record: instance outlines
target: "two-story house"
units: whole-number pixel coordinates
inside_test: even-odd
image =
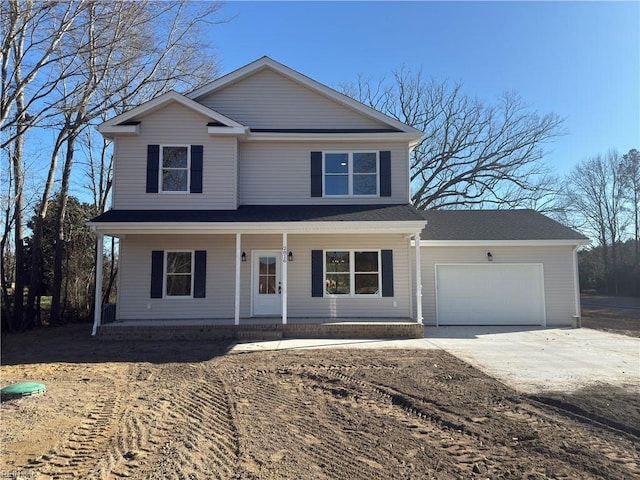
[[[427,259],[429,246],[419,242],[427,219],[410,204],[409,153],[420,141],[423,133],[341,94],[265,56],[186,95],[169,92],[99,125],[99,131],[114,142],[114,168],[112,209],[89,222],[97,233],[100,260],[103,235],[119,237],[120,251],[116,319],[119,325],[174,325],[325,324],[348,320],[387,321],[419,327],[409,335],[418,335],[423,316],[422,283],[429,285],[428,318],[435,320],[436,286],[420,272],[436,270]],[[557,233],[569,245],[580,241],[568,231]],[[100,298],[96,298],[95,332],[100,326]],[[568,274],[575,281],[573,263]],[[99,274],[97,292],[101,291]]]

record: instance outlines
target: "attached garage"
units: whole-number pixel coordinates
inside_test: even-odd
[[[422,313],[425,325],[509,325],[559,327],[572,326],[572,317],[580,314],[579,288],[576,250],[589,242],[587,238],[571,229],[533,210],[442,210],[424,212],[427,224],[421,235],[420,248],[420,262],[422,290]]]
[[[438,325],[545,325],[544,277],[542,264],[493,264],[489,265],[477,264],[460,264],[450,265],[435,265],[436,283],[436,312]]]

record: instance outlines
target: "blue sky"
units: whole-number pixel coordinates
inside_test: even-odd
[[[491,103],[506,90],[517,91],[525,102],[542,114],[553,112],[566,119],[565,126],[569,133],[552,144],[546,160],[558,173],[566,173],[577,162],[616,147],[621,154],[640,145],[640,2],[227,2],[221,13],[231,21],[211,28],[211,41],[215,46],[224,74],[266,55],[331,87],[357,79],[358,75],[378,79],[405,65],[435,79],[462,82],[466,93]]]

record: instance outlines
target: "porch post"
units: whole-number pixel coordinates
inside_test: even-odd
[[[101,323],[102,311],[102,299],[103,251],[104,234],[96,231],[96,256],[95,283],[94,316],[94,322],[92,332],[92,336],[96,336],[97,330]]]
[[[239,326],[240,320],[240,281],[241,277],[240,273],[241,263],[241,234],[236,232],[236,244],[235,267],[235,297],[234,324]]]
[[[287,324],[287,303],[288,305],[287,296],[287,273],[288,275],[287,266],[288,247],[287,244],[287,233],[283,233],[282,244],[282,268],[281,272],[282,294],[282,324]]]
[[[415,280],[416,288],[416,319],[417,323],[421,324],[423,323],[422,302],[422,295],[421,272],[421,261],[420,252],[421,254],[420,243],[421,233],[417,232],[415,235],[415,272],[416,276]]]

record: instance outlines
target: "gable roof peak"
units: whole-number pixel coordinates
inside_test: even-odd
[[[265,55],[252,62],[187,93],[187,97],[197,102],[203,97],[250,76],[265,69],[269,69],[296,83],[305,87],[348,108],[368,117],[388,125],[402,132],[415,135],[415,142],[422,138],[423,132],[389,116],[313,79]]]
[[[191,110],[195,111],[212,120],[223,124],[230,127],[246,128],[234,120],[227,117],[173,90],[170,90],[162,94],[104,122],[98,126],[98,130],[104,134],[108,134],[117,132],[111,128],[116,127],[137,117],[148,114],[165,106],[171,103],[178,103]]]

